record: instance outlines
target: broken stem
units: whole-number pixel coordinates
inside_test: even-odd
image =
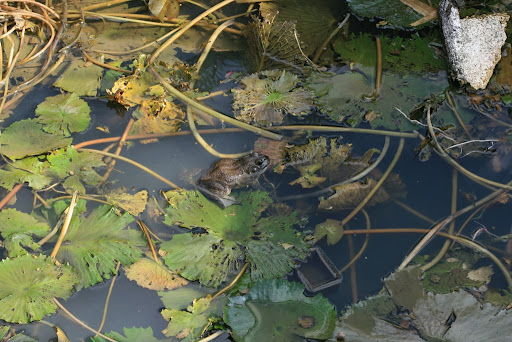
[[[74,209],[78,200],[78,191],[75,191],[72,196],[67,215],[61,230],[61,232],[52,252],[50,256],[52,260],[54,260],[61,246],[65,236],[67,232],[73,215]]]

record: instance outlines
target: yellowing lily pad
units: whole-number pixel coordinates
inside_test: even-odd
[[[158,263],[151,259],[147,258],[143,258],[141,259],[125,269],[126,276],[131,280],[136,281],[138,285],[152,290],[158,290],[158,291],[175,289],[186,285],[188,281],[176,274],[160,263]]]
[[[0,153],[14,160],[17,159],[32,155],[37,155],[71,144],[71,139],[59,135],[46,133],[42,130],[42,126],[34,119],[27,119],[25,120],[17,121],[5,129],[0,136]]]
[[[108,202],[115,206],[119,207],[128,212],[132,215],[138,215],[144,211],[147,203],[148,195],[147,190],[142,190],[133,195],[128,193],[126,188],[119,188],[113,190],[105,195]]]
[[[77,94],[73,93],[68,94],[62,94],[47,98],[46,100],[38,105],[35,112],[39,123],[43,124],[43,128],[46,132],[68,136],[74,132],[82,132],[87,128],[90,122],[90,109],[86,102],[80,99]]]
[[[71,294],[74,286],[78,283],[78,277],[69,265],[56,266],[49,258],[42,255],[35,257],[29,254],[12,259],[5,259],[0,262],[0,319],[13,323],[28,323],[32,321],[41,320],[45,315],[49,315],[56,312],[57,307],[53,300],[54,297],[68,298]]]

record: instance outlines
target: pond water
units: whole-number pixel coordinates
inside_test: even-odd
[[[507,185],[512,174],[509,135],[512,107],[505,97],[510,91],[510,84],[477,93],[448,80],[446,68],[431,72],[429,61],[423,66],[426,72],[418,72],[416,61],[404,69],[402,60],[390,62],[397,68],[385,64],[381,95],[376,99],[360,100],[366,89],[374,89],[376,68],[359,59],[353,60],[338,53],[352,49],[342,45],[347,41],[362,45],[353,35],[365,34],[381,37],[384,45],[400,36],[404,41],[386,50],[390,59],[405,55],[412,39],[432,39],[434,43],[426,46],[433,51],[442,51],[439,28],[435,25],[420,28],[418,38],[415,31],[376,26],[377,19],[358,19],[353,15],[346,26],[328,46],[321,62],[322,73],[345,76],[343,87],[326,79],[315,85],[334,84],[333,89],[346,94],[346,98],[330,99],[329,107],[338,104],[341,108],[336,115],[317,104],[311,114],[301,119],[289,116],[283,124],[350,127],[347,121],[360,128],[396,131],[410,123],[397,112],[394,106],[408,114],[432,95],[443,96],[448,92],[474,139],[494,139],[462,152],[469,155],[455,160],[463,167],[481,177]],[[414,228],[428,229],[451,214],[453,169],[444,158],[434,153],[428,159],[419,153],[420,138],[407,138],[399,159],[391,172],[398,174],[407,194],[398,200],[430,219],[430,224],[390,198],[365,208],[371,221],[371,229]],[[424,234],[404,233],[372,234],[365,246],[365,234],[346,235],[333,245],[324,238],[315,243],[338,269],[342,269],[364,245],[364,250],[352,268],[342,272],[342,283],[318,291],[334,305],[338,314],[355,301],[377,294],[383,287],[382,279],[395,271]],[[206,151],[191,134],[161,138],[156,142],[145,144],[133,139],[121,152],[121,156],[136,161],[185,189],[196,189],[190,182],[219,159]],[[157,291],[147,289],[128,279],[123,265],[113,287],[102,332],[122,332],[125,327],[151,327],[155,338],[162,339],[169,323],[160,313],[165,307]],[[269,169],[255,185],[234,190],[235,197],[258,190],[268,192],[274,201],[284,203],[297,212],[301,223],[294,227],[305,236],[314,234],[316,226],[329,219],[341,221],[354,209],[336,210],[318,210],[319,197],[306,195],[337,182],[325,183],[311,189],[288,184],[301,176],[300,169],[287,165],[281,174]],[[209,55],[195,84],[199,91],[224,92],[202,102],[222,113],[233,114],[231,88],[241,88],[240,83],[224,79],[233,73],[240,72],[246,75],[252,72],[245,54],[244,39],[224,33]],[[84,30],[92,42],[82,41],[86,49],[118,49],[129,42],[133,48],[163,35],[168,29],[135,24],[103,23],[90,20]],[[134,108],[125,110],[109,101],[103,91],[99,96],[82,96],[91,109],[91,121],[86,130],[72,134],[73,145],[90,140],[122,135],[134,112]],[[383,149],[386,137],[362,131],[346,132],[325,132],[311,128],[299,133],[294,130],[275,130],[285,137],[288,145],[302,146],[319,137],[338,139],[338,144],[352,144],[351,157],[359,160],[370,148]],[[118,160],[106,184],[105,189],[124,187],[131,194],[147,189],[150,205],[156,200],[164,211],[167,205],[159,192],[172,190],[170,186],[131,164]],[[105,302],[111,283],[109,279],[73,293],[67,300],[59,299],[66,309],[95,330],[101,324]],[[35,108],[47,98],[64,92],[51,85],[64,71],[61,67],[10,109],[13,113],[1,123],[2,132],[16,121],[34,117]],[[469,236],[483,225],[495,236],[506,236],[511,230],[510,204],[504,200],[487,208],[470,220],[463,234]],[[211,31],[193,28],[164,54],[167,64],[179,60],[195,63]],[[225,133],[203,134],[208,144],[223,153],[237,153],[252,150],[259,135],[243,131]],[[459,173],[456,185],[457,210],[464,208],[494,192]],[[450,145],[470,140],[452,115],[448,100],[442,99],[437,106],[432,102],[437,114],[434,124],[450,133],[444,135],[456,138]],[[63,329],[70,341],[86,340],[95,334],[78,325],[61,309],[43,319]],[[165,241],[178,234],[189,233],[188,229],[162,223],[162,217],[153,217],[154,205],[137,216],[158,236]],[[44,342],[55,338],[55,331],[49,325],[37,322],[19,325],[3,322],[16,330]],[[26,184],[16,195],[16,203],[8,207],[43,218],[39,210],[33,210],[34,194]],[[510,260],[510,250],[506,250],[506,239],[496,243],[490,234],[484,234],[476,239],[503,260]],[[378,180],[393,160],[399,145],[399,137],[391,137],[388,152],[369,177]],[[393,111],[394,118],[379,125],[370,119],[355,115],[353,107],[365,112]],[[420,251],[422,255],[435,256],[446,240],[437,236]],[[488,287],[507,289],[507,279],[494,264],[494,275]],[[347,230],[366,229],[365,216],[360,212],[343,228]],[[124,56],[105,55],[105,62],[121,61],[126,68],[139,54]],[[186,285],[202,296],[217,290],[200,285],[196,281]],[[340,23],[349,7],[343,2],[332,15]],[[183,4],[180,14],[198,15],[202,12],[190,4]],[[234,15],[246,9],[245,4],[225,8],[225,15]],[[111,10],[128,11],[144,3],[129,2]],[[304,269],[314,273],[321,262],[318,258],[310,261]],[[482,258],[469,267],[475,268],[493,264],[489,258]],[[459,229],[472,211],[455,220],[455,230]],[[73,37],[80,28],[69,16],[72,24],[67,34]],[[49,191],[38,193],[47,200],[63,194]],[[301,282],[293,269],[283,277],[291,281]],[[232,127],[217,121],[213,127],[201,124],[199,129]],[[426,125],[417,125],[416,129],[423,136],[429,136]],[[50,255],[54,241],[43,247],[44,254]],[[80,47],[73,47],[68,55],[80,56]],[[86,146],[100,151],[109,144]],[[237,272],[233,272],[217,291],[231,281]],[[215,341],[229,340],[229,334],[223,333]],[[99,205],[89,201],[88,214]],[[11,161],[5,158],[1,168],[6,170]],[[302,198],[280,201],[284,197],[297,195]],[[97,126],[108,127],[108,133],[98,130]],[[184,121],[180,131],[190,131]],[[88,185],[87,193],[94,194],[96,190]],[[299,75],[301,82],[306,83],[307,76]],[[494,118],[484,117],[477,108]],[[366,49],[349,55],[365,54]],[[134,221],[129,228],[139,229]],[[97,168],[101,176],[106,168]],[[306,292],[307,298],[317,294]],[[91,3],[78,2],[80,7]],[[151,53],[155,48],[149,48],[144,52]],[[397,129],[390,128],[394,121]],[[9,252],[4,249],[3,259]],[[245,17],[244,23],[253,20]],[[421,114],[419,121],[426,122]],[[144,244],[144,252],[150,253]]]

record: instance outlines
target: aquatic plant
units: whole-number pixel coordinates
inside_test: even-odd
[[[233,95],[233,108],[236,118],[249,123],[253,122],[262,126],[270,126],[274,124],[279,124],[283,122],[286,114],[299,117],[309,113],[312,106],[312,93],[307,89],[298,86],[299,81],[297,76],[285,71],[272,70],[250,75],[241,79],[241,83],[246,87],[243,89],[232,89]]]

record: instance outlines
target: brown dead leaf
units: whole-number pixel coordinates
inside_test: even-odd
[[[138,261],[127,268],[125,268],[126,276],[131,280],[136,281],[138,285],[149,289],[159,291],[176,289],[185,285],[188,284],[188,281],[176,274],[160,263],[158,263],[151,259],[147,258],[143,258]]]

